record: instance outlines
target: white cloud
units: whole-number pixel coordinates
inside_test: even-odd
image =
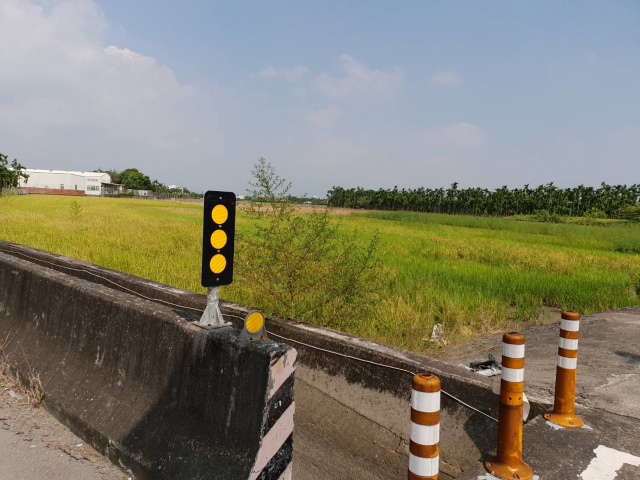
[[[288,69],[284,68],[278,68],[271,65],[267,65],[263,70],[258,73],[258,76],[262,78],[282,78],[289,82],[293,82],[298,80],[307,75],[310,71],[308,67],[302,65],[298,65]]]
[[[0,4],[0,51],[0,91],[11,92],[11,96],[0,97],[0,139],[6,144],[17,144],[26,135],[39,141],[20,144],[19,148],[33,157],[71,158],[75,150],[77,163],[86,162],[83,168],[91,168],[105,152],[97,145],[124,148],[124,142],[132,142],[145,148],[164,150],[192,145],[207,134],[199,124],[206,109],[203,95],[192,87],[178,82],[172,70],[155,59],[124,48],[101,44],[107,25],[100,9],[90,0],[66,0],[56,4],[49,13],[25,0],[3,0]],[[94,158],[87,160],[87,151],[93,151]],[[28,165],[46,167],[50,165]]]
[[[431,76],[429,82],[431,86],[436,87],[449,87],[458,86],[463,83],[460,77],[456,73],[449,71],[438,71]]]
[[[463,147],[475,147],[483,145],[485,140],[485,134],[483,130],[469,123],[453,123],[430,129],[426,129],[421,132],[422,139],[428,146]]]
[[[346,76],[336,78],[324,72],[312,82],[312,86],[326,96],[332,98],[356,97],[367,98],[387,96],[404,87],[404,75],[401,69],[394,66],[391,71],[368,70],[366,67],[349,55],[344,54],[339,57]]]
[[[332,105],[326,108],[314,111],[306,115],[306,120],[312,125],[320,128],[324,128],[331,127],[339,117],[341,114],[341,110],[338,106]]]

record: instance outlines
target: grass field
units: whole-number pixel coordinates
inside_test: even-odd
[[[328,326],[385,343],[419,351],[427,351],[434,348],[427,340],[435,322],[443,324],[446,337],[454,343],[488,332],[544,321],[544,306],[571,308],[584,314],[613,308],[640,304],[640,225],[617,223],[605,225],[551,224],[510,219],[393,212],[342,213],[334,217],[347,229],[357,229],[364,241],[378,231],[381,240],[380,255],[379,300],[371,309],[356,312],[348,322]],[[202,210],[200,205],[141,200],[45,196],[0,197],[0,239],[23,244],[80,259],[193,291],[205,292],[199,284]],[[221,289],[223,298],[260,307],[259,300],[249,294],[252,286],[235,283]],[[251,228],[249,221],[240,211],[237,221],[238,231]]]

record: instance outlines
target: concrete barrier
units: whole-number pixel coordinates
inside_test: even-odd
[[[304,323],[272,316],[266,321],[271,338],[291,344],[298,352],[295,388],[296,413],[293,476],[297,480],[385,480],[405,477],[409,457],[410,427],[409,412],[412,372],[429,372],[439,376],[442,386],[440,449],[440,479],[454,478],[473,465],[486,453],[495,448],[497,422],[464,405],[461,401],[493,417],[498,417],[499,397],[482,378],[439,360]],[[168,305],[185,319],[197,320],[207,304],[204,296],[76,260],[1,241],[0,250],[5,249],[32,257],[30,261],[117,291],[132,290],[156,301],[160,305]],[[221,307],[223,314],[239,328],[243,317],[253,308],[223,301]],[[544,412],[549,405],[532,400],[530,416]]]
[[[235,328],[204,330],[189,324],[193,320],[184,312],[63,273],[16,256],[0,252],[0,343],[4,357],[23,382],[38,376],[45,391],[45,406],[74,431],[99,450],[141,479],[286,479],[291,477],[293,414],[293,375],[296,350],[286,345],[269,341],[251,342],[240,339]]]

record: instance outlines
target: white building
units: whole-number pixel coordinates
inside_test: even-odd
[[[109,174],[97,172],[84,172],[36,169],[24,169],[23,171],[29,176],[26,182],[22,179],[20,179],[19,187],[52,189],[71,190],[79,190],[84,191],[86,195],[100,196],[104,188],[115,187]]]

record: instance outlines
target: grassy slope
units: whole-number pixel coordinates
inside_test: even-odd
[[[586,313],[624,306],[640,304],[640,256],[635,252],[640,251],[640,226],[618,224],[605,227],[568,224],[550,224],[498,219],[411,213],[370,212],[338,216],[338,220],[347,228],[358,228],[364,239],[380,231],[383,269],[380,280],[380,301],[371,312],[356,314],[348,324],[332,326],[354,334],[421,352],[430,346],[421,339],[429,336],[434,322],[443,323],[448,338],[457,339],[540,319],[543,305],[571,308]],[[202,206],[143,200],[33,196],[0,198],[0,238],[77,258],[186,289],[204,292],[199,283]],[[250,285],[235,284],[223,288],[222,297],[244,303]],[[237,222],[238,229],[251,228],[241,213]],[[79,216],[74,215],[70,206],[75,201],[83,208]]]

